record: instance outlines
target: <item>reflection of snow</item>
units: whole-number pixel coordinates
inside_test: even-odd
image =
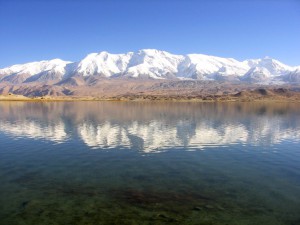
[[[120,126],[113,125],[108,122],[103,123],[105,124],[97,125],[85,123],[84,123],[78,126],[78,130],[79,134],[84,142],[89,146],[93,147],[94,146],[106,147],[127,146],[129,145],[129,139],[126,133],[126,130]]]
[[[147,121],[138,121],[114,122],[114,120],[106,120],[102,123],[88,121],[74,125],[78,135],[86,145],[92,148],[110,148],[123,147],[146,152],[160,152],[166,149],[179,148],[183,147],[187,149],[195,148],[200,149],[211,146],[226,146],[236,144],[267,145],[275,144],[284,141],[293,141],[300,142],[300,130],[298,124],[292,123],[281,117],[252,117],[251,119],[245,120],[216,121],[212,119],[204,120],[184,119],[186,120],[170,120],[162,119]],[[25,119],[18,122],[0,122],[0,131],[15,137],[26,137],[40,139],[45,139],[57,142],[64,142],[69,136],[66,130],[67,124],[62,120],[56,123],[46,122]],[[72,137],[76,140],[77,136]]]
[[[65,140],[67,137],[67,135],[65,131],[65,124],[61,121],[55,124],[51,124],[43,125],[35,121],[28,121],[24,120],[17,123],[1,122],[0,123],[0,131],[7,133],[13,136],[23,136],[31,138],[40,139],[45,139],[57,142],[61,142]]]
[[[128,132],[132,135],[139,137],[143,139],[144,145],[144,149],[143,150],[147,152],[154,151],[159,151],[160,148],[165,147],[169,147],[180,146],[182,145],[181,141],[176,138],[176,127],[170,127],[163,121],[153,120],[146,124],[140,124],[136,122],[134,122],[127,127]]]
[[[191,145],[195,147],[207,146],[214,145],[225,145],[237,143],[243,143],[247,142],[248,133],[245,127],[241,124],[238,126],[229,125],[225,126],[222,126],[217,129],[203,125],[201,127],[201,125],[196,128],[195,136],[192,137],[189,143]]]
[[[123,146],[125,147],[136,146],[135,141],[140,141],[139,146],[145,152],[152,152],[161,151],[167,148],[183,147],[192,148],[202,148],[212,146],[223,146],[235,144],[249,144],[253,145],[266,144],[273,144],[278,143],[284,140],[300,140],[300,133],[299,129],[286,127],[284,121],[278,121],[278,117],[276,120],[265,119],[261,119],[254,123],[248,125],[241,123],[222,123],[215,125],[208,121],[195,124],[195,121],[178,121],[174,124],[170,124],[162,120],[153,120],[147,123],[139,123],[135,121],[121,126],[117,124],[113,124],[107,121],[103,124],[96,125],[91,123],[83,123],[78,128],[80,136],[87,145],[91,147],[112,147]]]
[[[285,140],[296,140],[300,141],[300,129],[296,127],[291,127],[287,125],[286,124],[284,120],[283,120],[263,118],[261,119],[257,119],[248,130],[249,135],[248,142],[249,143],[256,145],[263,144],[275,144]]]

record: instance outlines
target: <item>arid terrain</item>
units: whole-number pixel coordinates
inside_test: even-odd
[[[108,79],[102,78],[90,80],[86,80],[73,78],[67,82],[54,85],[42,85],[37,83],[25,85],[15,85],[0,83],[0,100],[125,100],[166,100],[189,101],[258,101],[262,100],[275,101],[300,101],[300,85],[261,85],[242,82],[226,82],[187,80],[172,80],[130,79]]]

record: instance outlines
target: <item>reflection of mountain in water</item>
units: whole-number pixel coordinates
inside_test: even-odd
[[[159,151],[165,148],[179,147],[200,148],[211,146],[223,146],[240,143],[241,144],[274,144],[284,140],[300,140],[300,131],[283,127],[284,121],[270,120],[260,120],[247,127],[243,123],[229,124],[221,124],[217,126],[211,126],[212,124],[205,122],[200,123],[193,127],[193,123],[184,122],[186,126],[182,126],[183,121],[179,121],[173,127],[163,121],[152,121],[148,124],[140,124],[134,122],[125,126],[120,126],[107,122],[103,124],[96,125],[84,123],[78,127],[78,131],[83,141],[90,147],[115,147],[120,146],[129,147],[136,144],[131,137],[137,137],[143,141],[143,150],[147,152],[150,151]]]
[[[18,137],[26,137],[38,139],[44,139],[56,142],[62,142],[67,139],[68,135],[65,131],[65,125],[61,120],[59,123],[55,124],[48,124],[44,125],[35,121],[30,121],[24,120],[26,121],[21,121],[16,123],[4,122],[0,122],[0,132],[8,133],[9,134]]]
[[[16,137],[25,137],[46,139],[57,142],[62,142],[70,137],[74,139],[80,138],[87,146],[94,148],[129,148],[146,152],[156,152],[171,148],[202,148],[210,146],[226,146],[234,144],[270,145],[287,140],[300,141],[300,129],[299,110],[297,105],[285,104],[268,105],[262,104],[211,104],[189,103],[121,103],[97,102],[77,103],[50,103],[46,104],[30,103],[22,104],[12,103],[8,105],[0,104],[1,113],[0,118],[0,131]]]

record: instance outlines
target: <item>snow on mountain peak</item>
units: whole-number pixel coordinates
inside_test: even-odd
[[[270,76],[271,75],[268,69],[267,69],[263,67],[253,67],[244,75],[242,79],[246,81],[252,81],[256,82],[263,81],[267,80]]]
[[[239,61],[232,58],[225,58],[201,54],[174,55],[168,52],[155,49],[142,49],[135,52],[130,52],[122,54],[112,54],[105,51],[89,54],[81,60],[74,63],[57,59],[16,65],[6,68],[0,70],[0,82],[4,81],[20,83],[38,79],[42,79],[43,81],[59,79],[63,80],[72,76],[81,76],[85,77],[90,76],[117,77],[132,77],[136,78],[140,77],[157,79],[184,78],[216,80],[221,79],[223,80],[232,77],[238,80],[258,81],[270,79],[281,79],[281,77],[286,77],[290,74],[298,74],[299,67],[291,67],[269,57],[265,57],[261,59],[252,59],[243,61]]]
[[[134,53],[133,53],[127,68],[124,72],[127,76],[133,77],[137,77],[141,75],[148,76],[152,78],[165,78],[164,76],[168,74],[176,76],[178,64],[182,61],[183,57],[178,55],[174,55],[167,52],[153,49],[144,49]]]
[[[82,60],[78,63],[78,67],[76,69],[75,73],[85,76],[88,76],[98,74],[103,75],[107,77],[111,76],[115,74],[118,74],[124,70],[129,62],[130,56],[130,54],[111,54],[107,52],[103,51],[104,52],[97,53],[93,53],[88,55]]]
[[[265,57],[261,59],[244,60],[251,68],[254,67],[262,67],[267,69],[271,75],[277,76],[279,75],[283,75],[283,73],[285,73],[290,72],[293,68],[282,63],[277,60],[273,59],[269,57]]]
[[[20,64],[14,65],[10,67],[2,69],[0,69],[0,74],[18,74],[18,73],[34,75],[39,73],[43,71],[51,70],[53,69],[57,71],[64,72],[63,69],[67,64],[72,63],[68,61],[64,61],[60,59],[53,59],[51,60],[45,60],[38,62],[32,62],[24,64]]]
[[[250,68],[244,63],[231,58],[223,58],[214,56],[210,56],[201,54],[188,54],[185,59],[181,66],[181,71],[180,69],[181,76],[186,77],[206,77],[212,75],[216,73],[223,73],[223,75],[242,75]]]

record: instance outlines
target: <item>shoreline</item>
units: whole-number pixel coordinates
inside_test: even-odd
[[[300,98],[287,97],[269,96],[265,97],[247,96],[246,98],[242,98],[234,96],[218,96],[208,97],[200,98],[202,97],[182,96],[178,96],[174,97],[168,96],[151,96],[153,95],[145,96],[129,96],[107,97],[108,98],[100,97],[91,97],[93,96],[83,97],[78,96],[70,97],[54,97],[50,96],[44,97],[28,97],[21,95],[0,95],[0,102],[70,102],[89,101],[120,102],[203,102],[207,103],[226,102],[291,102],[300,103]]]

